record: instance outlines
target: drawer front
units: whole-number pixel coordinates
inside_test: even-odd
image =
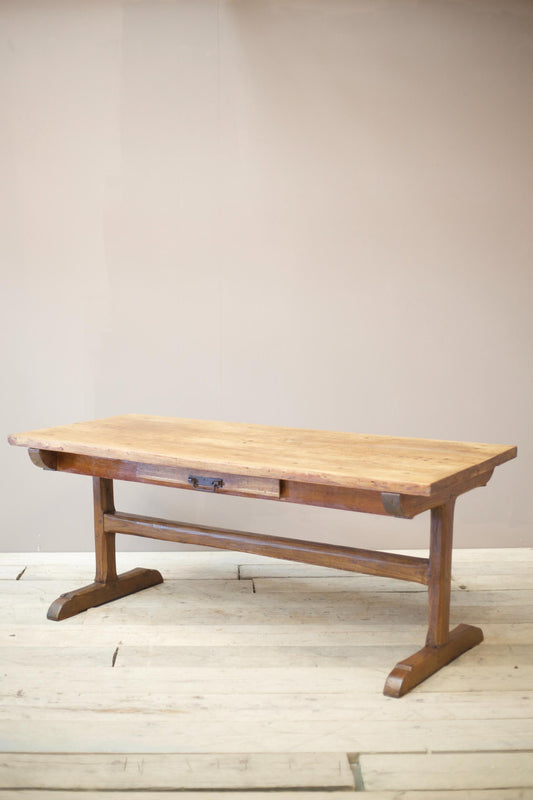
[[[36,451],[31,454],[34,462],[39,466],[59,471],[118,480],[132,481],[185,488],[192,490],[263,498],[280,499],[280,479],[239,475],[185,467],[174,467],[123,460],[111,459],[61,452]]]
[[[161,482],[181,488],[187,488],[198,491],[234,494],[259,497],[280,498],[280,479],[265,478],[230,474],[189,468],[169,467],[136,463],[136,480],[148,482]]]

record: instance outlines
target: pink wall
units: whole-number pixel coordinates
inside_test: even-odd
[[[3,91],[0,131],[3,364],[2,408],[6,433],[130,411],[400,435],[519,444],[519,460],[498,469],[489,486],[459,501],[457,512],[458,546],[524,546],[531,542],[533,511],[529,500],[532,463],[532,258],[533,4],[516,0],[241,0],[73,0],[69,2],[4,0],[0,7],[0,79]],[[427,518],[407,522],[228,498],[207,498],[127,484],[116,491],[126,509],[245,529],[379,547],[425,546]],[[90,487],[88,479],[39,473],[22,452],[5,446],[1,454],[4,522],[0,543],[3,550],[87,550],[91,548]],[[161,543],[130,540],[121,547],[161,547]]]

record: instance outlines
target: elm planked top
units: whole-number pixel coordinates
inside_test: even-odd
[[[19,446],[105,458],[250,476],[274,478],[370,490],[429,496],[461,483],[515,457],[517,449],[512,446],[368,435],[235,423],[130,414],[11,435],[8,442]]]

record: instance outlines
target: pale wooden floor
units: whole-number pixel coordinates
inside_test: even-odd
[[[1,626],[1,715],[0,800],[84,799],[111,798],[202,800],[238,796],[246,800],[344,800],[361,791],[374,800],[459,800],[533,798],[533,549],[455,551],[453,621],[482,625],[486,640],[401,700],[383,697],[381,687],[395,662],[417,650],[425,640],[426,597],[424,587],[230,552],[125,553],[118,558],[121,571],[139,565],[161,569],[166,583],[60,623],[46,620],[46,608],[59,594],[93,581],[92,555],[6,554],[0,556],[0,588],[4,620]]]

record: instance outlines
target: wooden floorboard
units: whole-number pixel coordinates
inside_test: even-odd
[[[0,790],[0,800],[67,800],[142,800],[331,800],[356,800],[363,796],[355,789],[348,788],[341,790],[268,790],[264,791],[246,790],[192,790],[136,791],[133,796],[129,790],[94,791],[44,790]],[[464,790],[391,791],[363,792],[369,800],[532,800],[533,790],[526,788],[512,789]]]
[[[482,625],[486,640],[399,700],[382,696],[383,681],[394,664],[423,645],[426,619],[426,589],[414,584],[230,552],[196,551],[125,553],[118,558],[121,571],[140,566],[160,569],[166,580],[160,585],[57,624],[46,619],[47,606],[60,594],[93,581],[92,554],[0,554],[0,602],[7,611],[0,627],[0,800],[93,800],[118,798],[199,800],[233,796],[248,800],[321,800],[365,795],[376,800],[524,800],[533,796],[533,549],[458,551],[454,554],[452,620]]]
[[[360,796],[354,789],[348,788],[341,790],[286,790],[280,789],[263,791],[245,790],[180,790],[146,791],[138,790],[132,795],[130,790],[91,791],[47,790],[0,790],[0,800],[60,800],[131,800],[180,800],[230,800],[234,798],[241,800],[356,800]],[[501,796],[501,800],[521,800],[517,794],[506,794]],[[380,793],[376,800],[394,800],[389,793]],[[430,800],[429,796],[422,796],[421,800]],[[485,796],[481,797],[472,800],[485,800]],[[494,795],[494,800],[500,800]],[[486,800],[493,800],[488,796]],[[418,794],[416,800],[420,799]]]

